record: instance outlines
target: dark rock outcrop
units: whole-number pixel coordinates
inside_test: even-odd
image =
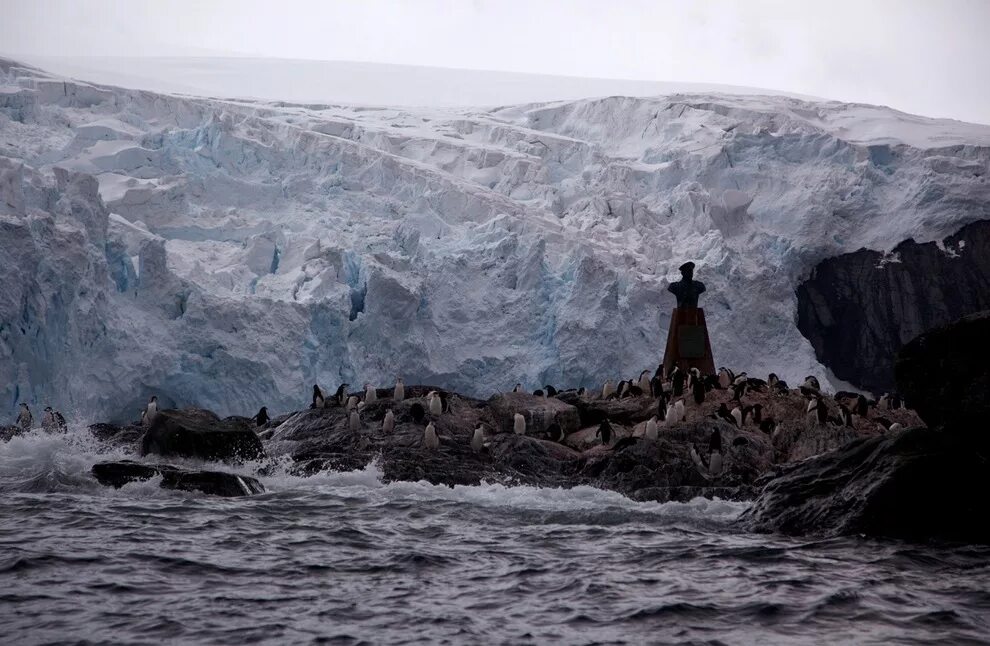
[[[891,436],[859,439],[836,451],[782,467],[771,477],[754,505],[740,519],[756,531],[778,531],[789,534],[847,535],[852,534],[919,540],[937,539],[985,543],[990,542],[990,525],[986,521],[990,512],[990,473],[986,457],[970,450],[947,433],[916,427]]]
[[[263,445],[250,425],[243,422],[222,420],[210,411],[198,409],[162,410],[144,435],[141,447],[142,455],[154,454],[169,457],[173,456],[200,459],[210,461],[232,461],[257,459],[265,455]]]
[[[990,365],[987,361],[986,337],[990,323],[990,314],[979,314],[926,334],[906,345],[897,362],[898,385],[932,428],[915,428],[884,435],[857,439],[834,451],[780,467],[767,476],[759,498],[740,520],[756,530],[829,535],[861,534],[917,540],[937,539],[970,542],[990,543],[990,451],[985,431],[990,389]]]
[[[990,311],[985,311],[925,333],[904,346],[897,359],[896,370],[898,383],[908,405],[915,409],[928,425],[933,427],[942,425],[982,441],[987,441],[987,429],[990,418]]]
[[[939,245],[933,243],[917,244],[912,239],[901,243],[887,256],[875,251],[863,250],[824,260],[798,289],[798,327],[815,349],[818,359],[841,379],[875,392],[895,390],[894,359],[903,344],[929,329],[990,308],[990,221],[979,221],[966,226]]]
[[[88,427],[89,432],[97,439],[108,444],[113,447],[137,451],[140,446],[146,430],[139,424],[132,424],[125,426],[120,426],[108,423],[96,423]]]
[[[156,476],[162,476],[161,488],[188,491],[198,491],[209,494],[227,497],[236,497],[264,493],[265,489],[258,480],[252,477],[216,471],[192,471],[165,464],[147,464],[130,461],[96,463],[92,468],[92,473],[101,484],[118,488],[131,482],[148,480]]]

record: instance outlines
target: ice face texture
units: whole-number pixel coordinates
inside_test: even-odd
[[[827,374],[797,329],[795,287],[819,260],[863,247],[886,251],[905,239],[936,240],[985,215],[990,198],[990,127],[913,116],[879,107],[762,96],[676,95],[651,98],[615,97],[488,109],[409,109],[285,104],[181,97],[74,82],[0,59],[0,416],[13,417],[18,401],[49,404],[78,416],[135,419],[152,392],[164,406],[194,404],[225,414],[305,407],[313,382],[332,392],[338,383],[432,383],[484,398],[521,382],[530,390],[548,384],[597,387],[607,378],[631,378],[659,363],[674,298],[665,288],[685,260],[697,262],[716,364],[797,381],[816,373],[828,385]]]

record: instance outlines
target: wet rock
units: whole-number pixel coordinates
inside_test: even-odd
[[[242,422],[221,420],[210,411],[200,409],[162,410],[143,437],[141,448],[142,455],[151,454],[195,458],[210,461],[232,461],[257,459],[265,455],[262,443],[250,425]]]
[[[755,531],[775,531],[791,534],[847,535],[855,534],[916,540],[940,539],[984,543],[990,542],[990,524],[985,523],[990,513],[990,471],[986,467],[988,459],[949,433],[917,427],[893,435],[859,439],[835,451],[800,462],[779,467],[770,475],[757,501],[739,520]]]
[[[524,393],[506,393],[493,396],[487,403],[491,413],[494,426],[500,432],[512,434],[515,414],[520,412],[526,419],[527,425],[526,434],[533,436],[544,435],[556,416],[557,422],[565,434],[578,430],[580,426],[579,412],[575,407],[555,398],[546,398]]]
[[[264,493],[265,489],[256,478],[224,472],[187,470],[166,464],[147,464],[130,461],[96,463],[92,468],[92,473],[101,484],[118,488],[131,482],[148,480],[157,476],[162,476],[161,488],[188,491],[198,491],[207,494],[228,497],[236,497]]]
[[[96,423],[88,427],[89,432],[97,439],[113,447],[124,448],[134,450],[138,450],[145,433],[145,429],[139,424],[132,424],[124,426],[120,426],[108,423]]]
[[[0,426],[0,441],[6,442],[13,438],[24,434],[25,432],[20,426],[14,425],[8,425],[6,426]]]
[[[896,370],[899,387],[910,407],[914,408],[929,426],[949,425],[958,432],[980,438],[986,438],[986,420],[990,419],[990,321],[990,310],[957,320],[951,324],[926,332],[903,347],[898,356]]]

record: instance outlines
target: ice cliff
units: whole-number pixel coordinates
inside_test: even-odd
[[[617,97],[484,109],[410,109],[252,102],[175,96],[74,82],[0,58],[0,417],[11,417],[18,401],[59,407],[81,417],[133,418],[151,391],[168,403],[194,404],[225,413],[298,408],[312,383],[390,384],[396,374],[483,397],[516,384],[596,385],[608,377],[630,376],[659,362],[673,300],[664,288],[684,260],[697,262],[717,363],[795,379],[826,372],[796,325],[796,287],[820,260],[864,247],[886,252],[905,239],[936,241],[989,214],[990,127],[908,115],[880,107],[763,96],[675,95],[652,98]]]

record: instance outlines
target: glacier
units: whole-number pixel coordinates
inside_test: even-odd
[[[937,242],[971,221],[990,218],[990,126],[919,117],[876,106],[772,96],[697,93],[635,98],[619,96],[492,107],[407,108],[204,98],[113,87],[63,78],[12,60],[0,61],[0,418],[13,416],[18,402],[54,406],[77,418],[134,419],[152,392],[166,405],[198,405],[225,415],[296,409],[307,403],[310,384],[391,384],[396,375],[481,397],[523,385],[593,386],[655,367],[660,360],[673,298],[665,289],[685,260],[696,261],[717,364],[798,381],[810,373],[838,387],[796,326],[796,285],[824,258],[866,247],[886,253],[906,238]]]

